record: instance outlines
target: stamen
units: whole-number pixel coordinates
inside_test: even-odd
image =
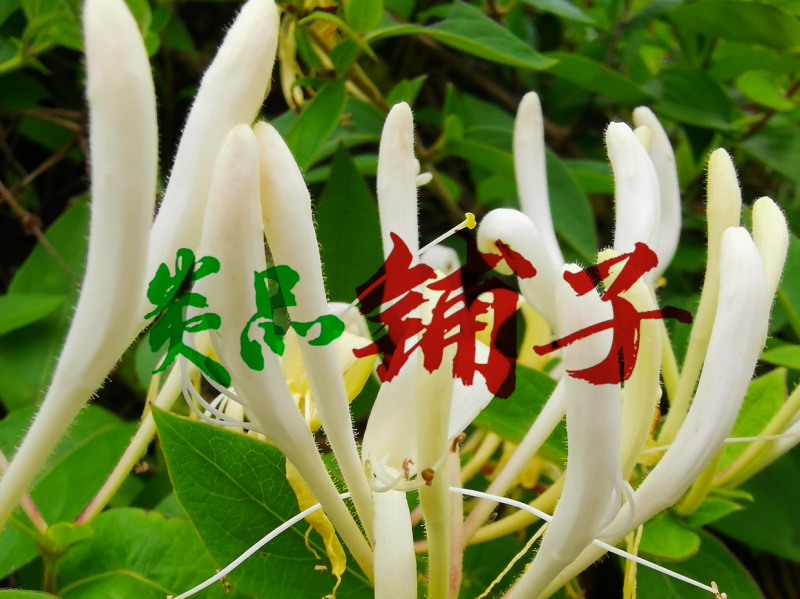
[[[273,530],[252,546],[227,566],[205,581],[197,585],[188,591],[174,598],[168,597],[168,599],[185,599],[203,590],[226,576],[269,542],[293,526],[321,508],[321,504],[317,503],[288,520]],[[344,493],[339,495],[342,500],[350,498],[350,493]]]
[[[800,437],[800,431],[771,435],[744,437],[736,437],[728,438],[723,441],[724,444],[743,443],[749,443],[763,441],[781,440],[783,439]],[[649,448],[641,452],[640,455],[646,455],[663,452],[669,449],[672,444]]]
[[[627,552],[595,538],[591,543],[600,548],[669,576],[716,595],[717,599],[723,599],[715,585],[712,587],[670,570],[664,567]],[[496,495],[474,490],[455,487],[449,487],[450,492],[497,502],[516,507],[534,515],[547,522],[552,521],[552,516],[525,503]]]

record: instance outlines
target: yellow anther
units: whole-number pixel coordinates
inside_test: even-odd
[[[474,229],[476,225],[475,215],[468,211],[465,215],[464,227],[470,229]]]

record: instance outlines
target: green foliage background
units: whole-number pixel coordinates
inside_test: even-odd
[[[611,238],[613,184],[603,145],[604,128],[612,119],[630,122],[632,109],[642,104],[652,107],[673,140],[683,196],[684,236],[661,293],[662,303],[695,309],[705,256],[704,179],[707,154],[724,146],[736,162],[746,204],[766,194],[782,205],[795,236],[800,232],[800,1],[485,0],[481,1],[350,0],[346,3],[281,1],[286,18],[294,19],[299,87],[307,101],[295,112],[282,95],[277,71],[263,113],[286,138],[311,187],[331,300],[347,301],[381,262],[374,184],[379,134],[388,108],[401,99],[414,107],[419,162],[435,179],[420,192],[421,240],[428,241],[472,212],[517,205],[511,150],[512,117],[524,92],[538,91],[546,115],[547,169],[555,227],[567,258],[587,263]],[[79,0],[0,0],[0,335],[0,449],[10,458],[47,386],[76,301],[86,247],[89,172]],[[281,456],[262,443],[160,414],[160,441],[88,531],[68,526],[46,542],[33,534],[22,512],[0,538],[0,586],[47,590],[64,598],[159,597],[182,591],[209,575],[298,508],[282,474]],[[641,552],[702,580],[717,579],[732,598],[789,597],[800,594],[800,520],[795,505],[800,492],[800,455],[796,450],[735,492],[711,498],[688,520],[667,513],[646,527]],[[93,407],[84,411],[38,480],[31,494],[49,524],[74,521],[120,456],[141,412],[154,358],[141,341],[130,350]],[[203,71],[240,3],[219,1],[128,0],[151,56],[159,103],[162,180],[168,171],[185,116]],[[767,347],[734,435],[756,435],[800,379],[800,238],[793,236]],[[305,581],[315,560],[301,543],[304,527],[284,538],[230,577],[231,597],[321,597],[332,587],[329,574]],[[488,408],[477,423],[512,441],[519,438],[520,414],[532,418],[550,380],[535,373],[524,373],[510,409]],[[472,547],[465,557],[464,598],[481,592],[522,544],[511,539]],[[640,568],[639,595],[642,599],[704,596]],[[588,597],[621,596],[617,563],[610,560],[583,579]],[[371,592],[358,572],[345,577],[340,597],[369,597]],[[232,479],[227,495],[202,492],[213,475]],[[229,448],[217,461],[197,449],[204,442]],[[673,343],[679,360],[685,348],[686,330],[674,327]],[[354,402],[354,415],[364,418],[373,389]],[[244,471],[225,461],[240,453],[252,460]],[[0,594],[11,599],[43,595],[11,590]],[[722,459],[728,464],[742,448],[731,447]],[[202,596],[223,597],[219,584]],[[343,240],[341,230],[360,232]]]

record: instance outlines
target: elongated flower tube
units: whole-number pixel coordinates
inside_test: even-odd
[[[277,445],[297,469],[349,547],[355,558],[369,576],[372,570],[372,557],[370,548],[338,494],[321,459],[312,435],[288,390],[277,355],[262,343],[260,347],[263,363],[260,370],[253,369],[242,357],[242,335],[251,333],[250,321],[258,312],[254,291],[257,274],[266,270],[261,213],[259,177],[259,149],[255,136],[248,126],[240,125],[231,131],[221,151],[216,165],[207,207],[201,254],[217,257],[221,269],[212,282],[207,278],[198,282],[198,290],[207,296],[209,303],[221,315],[221,326],[212,338],[223,365],[230,371],[238,397],[258,429]]]
[[[148,273],[152,276],[161,262],[171,263],[179,247],[195,248],[199,242],[205,203],[217,152],[230,129],[239,123],[252,124],[268,90],[277,46],[278,30],[278,11],[273,0],[248,0],[236,19],[203,78],[184,130],[166,191],[152,229],[152,239],[148,259]]]
[[[683,367],[674,397],[670,397],[670,410],[658,438],[659,443],[667,444],[673,441],[686,415],[708,345],[718,303],[719,269],[721,239],[724,231],[729,227],[734,227],[739,225],[742,200],[735,169],[730,156],[721,148],[711,154],[708,164],[708,201],[707,210],[708,232],[708,256],[702,294],[693,325]]]
[[[544,121],[539,96],[534,92],[529,92],[523,98],[519,105],[514,125],[513,146],[515,173],[520,203],[522,212],[528,216],[535,225],[548,255],[555,269],[559,269],[565,264],[556,237],[551,214],[547,181],[544,136]]]
[[[659,208],[658,225],[651,237],[651,247],[658,257],[658,266],[650,273],[650,281],[657,281],[674,257],[680,239],[681,221],[681,208],[680,189],[673,150],[668,137],[660,122],[648,107],[637,107],[633,113],[633,121],[636,127],[647,127],[650,133],[650,146],[648,151],[657,175],[659,191]]]
[[[538,596],[547,586],[553,577],[581,553],[605,523],[610,507],[619,501],[619,494],[614,492],[621,481],[619,461],[620,384],[596,385],[572,376],[570,372],[596,364],[607,355],[611,344],[611,331],[605,331],[574,343],[562,349],[566,368],[564,388],[566,398],[567,430],[569,442],[566,475],[563,492],[538,552],[530,566],[508,594],[508,599]],[[561,281],[557,290],[558,331],[569,334],[612,317],[611,305],[601,300],[595,289],[580,298],[566,281]],[[567,272],[579,273],[581,269],[577,265],[567,265]]]
[[[148,59],[136,23],[122,0],[87,0],[84,6],[84,29],[87,66],[87,96],[90,114],[90,157],[92,169],[92,200],[88,259],[80,296],[70,330],[55,371],[51,385],[34,422],[10,467],[0,480],[0,529],[56,444],[86,401],[97,390],[139,330],[137,326],[146,281],[145,260],[154,203],[157,162],[157,134],[155,95]],[[123,143],[126,152],[118,151]]]
[[[627,531],[602,539],[612,544],[619,542],[625,535],[676,501],[713,460],[732,428],[762,349],[768,326],[771,303],[763,264],[756,247],[746,230],[739,228],[730,228],[723,234],[720,252],[719,287],[719,304],[696,396],[674,442],[657,465],[634,493],[635,514],[630,521],[627,506],[622,508],[614,521],[606,527],[610,532],[628,519]],[[544,596],[548,596],[602,555],[603,549],[589,547],[552,582]]]
[[[297,298],[297,305],[287,307],[293,323],[310,323],[326,315],[328,310],[318,246],[311,211],[311,199],[300,171],[288,147],[275,129],[264,123],[258,123],[254,129],[259,145],[261,196],[266,236],[275,264],[289,266],[300,276],[293,291]],[[310,331],[299,342],[320,419],[368,535],[371,536],[372,510],[370,491],[364,476],[353,435],[348,400],[334,346],[314,344],[314,332]]]
[[[660,194],[657,174],[647,151],[630,128],[625,123],[611,123],[606,132],[606,140],[608,155],[613,170],[615,187],[615,215],[614,248],[619,254],[632,251],[636,242],[643,242],[652,247],[652,237],[657,230],[660,207]]]

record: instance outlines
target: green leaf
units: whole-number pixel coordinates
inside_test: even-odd
[[[785,369],[776,369],[763,376],[752,381],[749,386],[732,432],[730,437],[749,437],[759,435],[782,405],[785,397],[786,373]],[[748,443],[730,443],[725,446],[723,455],[719,462],[718,469],[723,470],[747,449]]]
[[[97,406],[89,406],[79,413],[66,435],[59,443],[37,478],[30,493],[32,499],[45,520],[51,525],[59,522],[74,520],[86,506],[111,472],[127,445],[136,428],[135,423],[125,423],[109,412]],[[0,578],[4,577],[30,561],[37,555],[37,550],[31,539],[10,525],[0,536],[0,544],[4,549],[0,554]],[[10,413],[0,423],[0,450],[10,459],[18,446],[36,411],[32,405]],[[16,510],[17,517],[27,522],[20,510]]]
[[[659,76],[664,92],[663,100],[658,104],[657,111],[670,119],[706,128],[727,130],[732,128],[732,102],[723,88],[702,70],[677,66],[663,69]]]
[[[5,599],[42,599],[55,598],[57,596],[46,593],[33,591],[14,589],[0,589],[0,598]]]
[[[185,24],[177,14],[170,14],[163,33],[165,47],[186,53],[191,56],[195,56],[197,53],[193,40]]]
[[[800,345],[784,345],[766,351],[761,355],[761,360],[779,366],[784,366],[796,370],[800,370]]]
[[[546,165],[551,212],[555,229],[558,236],[588,264],[593,264],[596,256],[598,242],[595,230],[594,219],[588,200],[568,171],[557,157],[552,152],[546,151]]]
[[[285,478],[285,458],[275,447],[245,436],[154,410],[154,417],[176,495],[212,557],[218,564],[227,565],[269,532],[299,512],[295,497]],[[335,581],[329,572],[317,572],[314,567],[321,562],[305,547],[304,537],[308,524],[300,523],[278,537],[231,573],[229,577],[254,597],[316,599],[330,593]],[[373,597],[373,591],[351,560],[336,595],[344,599]],[[321,541],[314,532],[308,540],[318,555],[326,555]]]
[[[737,599],[763,599],[762,595],[746,570],[721,542],[711,535],[702,531],[697,531],[701,541],[700,550],[687,560],[679,562],[653,560],[658,563],[679,573],[708,584],[713,579],[718,585],[720,590]],[[642,566],[637,566],[637,585],[640,590],[639,595],[644,599],[707,599],[711,596],[707,592]]]
[[[795,561],[800,561],[800,513],[797,509],[797,499],[800,494],[800,448],[796,448],[743,484],[740,489],[752,494],[753,504],[746,509],[732,514],[714,523],[712,527],[728,536],[753,548]]]
[[[368,176],[375,177],[377,170],[377,154],[360,154],[351,158],[358,172],[363,177]],[[332,166],[329,164],[313,168],[305,174],[305,182],[309,185],[328,181],[331,174]]]
[[[286,135],[286,141],[301,169],[306,170],[310,165],[315,153],[336,128],[344,111],[346,98],[346,88],[342,81],[336,80],[326,84],[312,100],[305,105],[302,113],[293,123]]]
[[[380,234],[380,224],[375,199],[359,174],[355,165],[344,149],[340,147],[334,157],[330,175],[325,189],[317,204],[316,215],[317,231],[329,300],[350,303],[356,298],[356,287],[363,284],[376,273],[383,263],[383,253]]]
[[[542,11],[552,13],[567,19],[588,24],[595,24],[594,19],[574,4],[566,0],[523,0],[523,3],[534,7]]]
[[[8,289],[8,297],[18,294],[35,294],[66,297],[66,301],[48,316],[33,323],[8,333],[0,337],[0,396],[6,409],[10,410],[40,401],[46,390],[72,316],[84,267],[88,229],[88,204],[82,200],[70,208],[46,231],[45,236],[58,258],[52,255],[39,243],[14,277]]]
[[[547,70],[557,77],[564,79],[591,92],[615,99],[627,104],[634,105],[652,102],[653,96],[632,81],[605,66],[601,63],[584,56],[562,52],[550,52],[545,55],[558,61]]]
[[[741,1],[711,0],[704,2],[685,3],[668,13],[668,18],[684,29],[708,36],[743,41],[786,50],[800,47],[800,21],[790,14],[776,7],[757,2]]]
[[[343,74],[349,69],[357,57],[359,48],[356,42],[351,39],[345,39],[335,46],[331,52],[330,57],[335,69],[338,74]]]
[[[697,533],[682,526],[667,513],[663,512],[645,524],[639,549],[640,553],[645,553],[651,556],[672,560],[684,560],[695,554],[700,547],[700,538]]]
[[[784,90],[775,74],[768,71],[749,71],[741,75],[736,82],[736,86],[744,96],[766,107],[779,111],[789,111],[795,108],[794,102],[787,98]]]
[[[411,106],[413,106],[415,100],[428,75],[422,75],[410,80],[401,80],[387,95],[386,101],[388,105],[392,106],[400,102],[405,102]]]
[[[15,294],[13,295],[0,296],[0,335],[2,335],[37,321],[52,313],[65,300],[64,296],[37,294]]]
[[[20,4],[20,0],[0,0],[0,26],[19,8]]]
[[[26,39],[33,40],[33,45],[39,53],[54,46],[63,46],[78,51],[82,50],[82,42],[80,21],[81,5],[80,0],[21,0],[20,4],[28,22],[24,35]]]
[[[733,501],[719,497],[709,497],[703,501],[699,507],[695,512],[683,519],[683,522],[688,526],[695,528],[707,525],[720,519],[734,512],[742,510],[742,506]]]
[[[751,137],[740,143],[739,147],[763,162],[769,167],[795,182],[800,182],[800,171],[797,167],[800,162],[800,132],[793,126],[783,126],[770,124],[764,127]]]
[[[344,9],[345,18],[348,24],[356,31],[362,33],[367,32],[377,27],[381,21],[383,14],[383,4],[382,0],[347,0]]]
[[[612,172],[610,166],[607,161],[585,160],[561,160],[562,164],[568,171],[583,192],[587,194],[594,194],[613,195],[614,191],[614,185]]]
[[[337,150],[340,144],[347,148],[351,148],[358,145],[375,143],[379,142],[385,116],[378,108],[371,104],[348,96],[345,106],[344,113],[348,116],[339,123],[327,140],[320,146],[313,159],[314,163],[333,155]]]
[[[446,19],[432,26],[402,25],[391,24],[375,31],[367,37],[368,41],[401,35],[423,34],[453,48],[497,63],[524,68],[539,70],[552,66],[555,61],[540,54],[501,25],[488,17],[479,9],[463,2],[455,1]]]
[[[556,382],[544,373],[517,365],[516,370],[516,386],[508,399],[494,398],[475,420],[477,424],[495,433],[504,439],[516,444],[520,443],[556,386]],[[550,452],[551,457],[560,458],[566,454],[566,433],[563,420],[548,439],[545,446]]]
[[[100,514],[92,524],[95,534],[91,539],[76,546],[58,563],[59,594],[65,599],[94,599],[100,597],[135,597],[139,599],[163,599],[167,594],[176,595],[189,589],[213,575],[217,567],[205,551],[188,520],[168,518],[158,513],[123,507]],[[220,599],[242,599],[246,596],[237,590],[228,595],[221,582],[216,582],[199,596]]]

